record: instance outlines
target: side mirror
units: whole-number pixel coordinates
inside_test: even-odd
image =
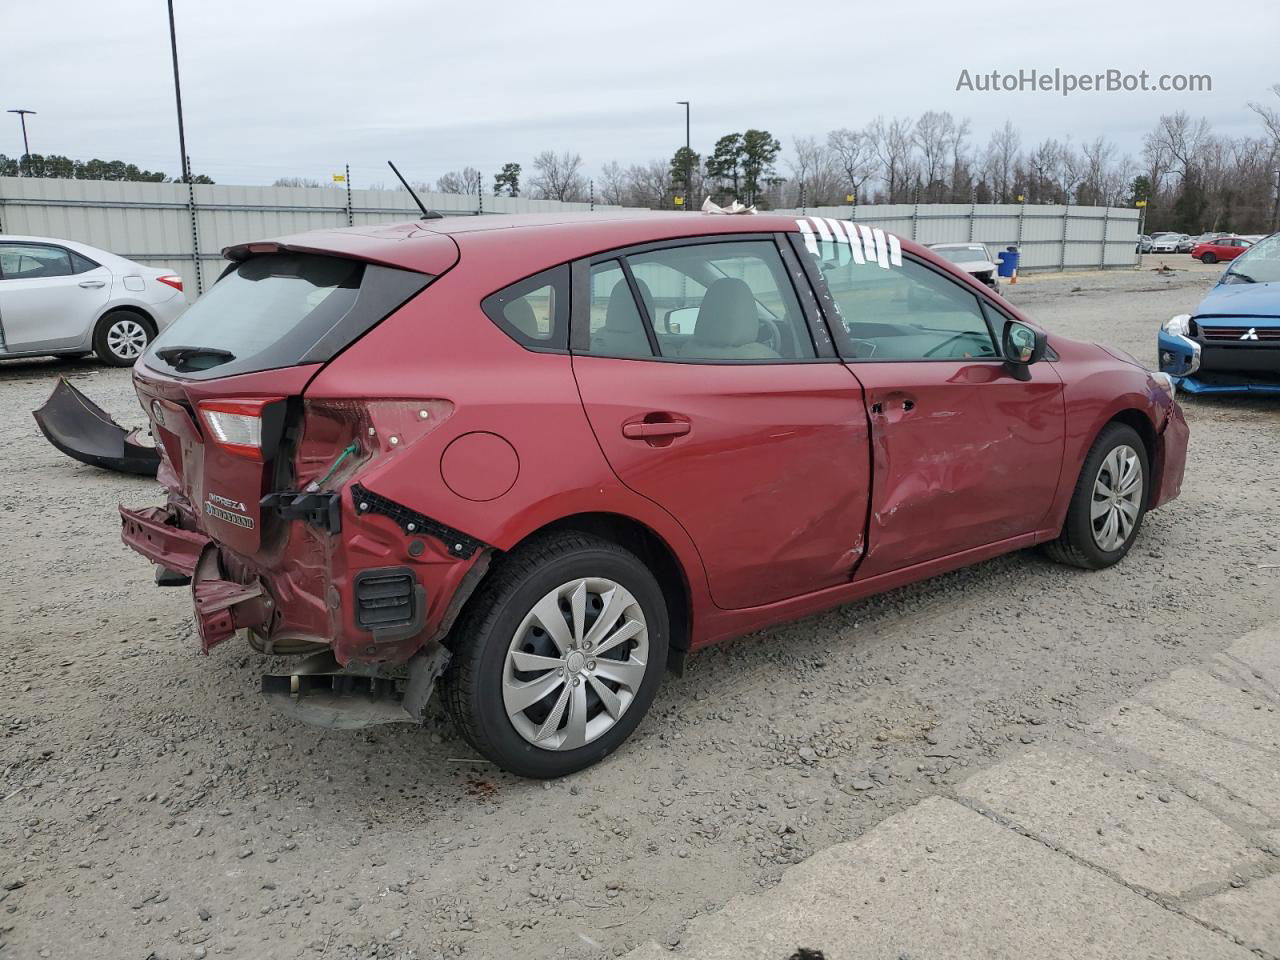
[[[1044,334],[1024,324],[1011,320],[1006,322],[1002,337],[1002,352],[1007,364],[1011,365],[1011,372],[1019,379],[1030,379],[1030,372],[1025,368],[1043,359],[1047,348],[1047,340]]]
[[[663,322],[664,331],[671,334],[693,334],[699,307],[694,306],[670,309],[665,315]]]

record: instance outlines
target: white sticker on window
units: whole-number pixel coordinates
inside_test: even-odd
[[[796,221],[800,231],[803,236],[806,248],[814,257],[820,257],[820,253],[812,226],[804,219],[797,219]]]
[[[796,223],[804,238],[806,249],[815,256],[821,257],[817,241],[848,245],[854,262],[861,265],[871,263],[887,269],[893,266],[902,266],[901,244],[898,237],[879,228],[872,228],[865,225],[848,223],[834,218],[813,217],[809,218],[797,218]]]
[[[884,230],[876,227],[873,231],[875,243],[877,261],[880,267],[887,269],[890,267],[888,252],[888,246]]]
[[[899,238],[895,235],[891,233],[887,235],[889,245],[889,261],[892,266],[902,266],[901,244]]]
[[[846,224],[845,222],[833,219],[828,220],[841,243],[845,243],[849,245],[853,262],[860,265],[866,263],[861,250],[861,245],[853,234],[854,229],[852,224]]]

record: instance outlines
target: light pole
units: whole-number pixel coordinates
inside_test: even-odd
[[[191,182],[188,157],[186,149],[179,75],[178,56],[176,42],[176,31],[174,17],[173,0],[168,0],[168,10],[176,103],[181,162],[182,180],[187,183]]]
[[[11,109],[6,111],[19,115],[22,131],[24,146],[24,156],[30,155],[27,132],[25,121],[25,116],[29,114],[34,115],[37,111],[26,109]]]
[[[691,190],[692,170],[691,155],[690,118],[690,101],[677,101],[677,104],[685,106],[686,122],[686,129],[685,182],[685,192],[686,196],[685,209],[689,210],[688,195]]]

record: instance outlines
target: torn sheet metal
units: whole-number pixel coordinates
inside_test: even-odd
[[[87,464],[123,473],[155,477],[161,460],[156,448],[144,440],[142,430],[125,431],[104,411],[86,397],[65,379],[61,378],[44,405],[33,412],[35,420],[50,443],[69,457]]]

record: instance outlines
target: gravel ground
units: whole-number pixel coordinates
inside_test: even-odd
[[[82,362],[0,363],[0,388],[13,414],[0,425],[0,542],[3,548],[0,780],[0,957],[269,958],[599,957],[651,939],[676,943],[687,919],[775,880],[784,866],[865,831],[891,813],[1011,751],[1079,724],[1163,672],[1207,657],[1250,628],[1280,616],[1279,554],[1268,533],[1280,526],[1280,419],[1273,401],[1187,400],[1193,444],[1183,497],[1148,518],[1133,554],[1113,571],[1086,575],[1023,552],[722,646],[691,659],[684,679],[671,677],[630,744],[595,769],[547,784],[519,781],[475,760],[442,714],[425,730],[399,726],[325,733],[278,718],[255,693],[263,660],[238,642],[199,656],[186,591],[153,588],[148,566],[119,543],[115,505],[159,502],[157,485],[76,465],[46,444],[28,415],[64,374],[125,423],[141,420],[126,372]],[[1170,277],[1142,271],[1027,277],[1009,297],[1055,331],[1112,344],[1151,360],[1157,322],[1193,306],[1218,272],[1177,257],[1149,258],[1179,266]]]

